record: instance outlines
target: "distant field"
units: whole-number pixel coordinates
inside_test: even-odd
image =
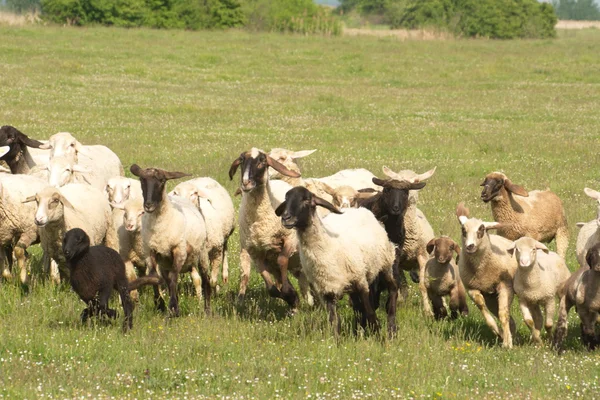
[[[572,236],[567,262],[575,270],[575,222],[592,220],[597,205],[582,192],[585,186],[599,190],[598,145],[600,138],[600,30],[560,31],[557,40],[492,41],[488,40],[400,41],[390,38],[366,37],[327,38],[231,32],[190,32],[93,28],[27,27],[0,27],[0,124],[14,125],[33,138],[43,139],[59,131],[70,131],[84,143],[109,145],[120,157],[126,169],[133,163],[214,177],[233,193],[238,181],[230,182],[226,174],[233,159],[252,146],[263,148],[319,149],[303,162],[304,177],[328,175],[344,168],[365,167],[379,175],[383,164],[396,170],[409,168],[421,172],[437,166],[436,174],[421,192],[419,203],[437,233],[460,237],[454,209],[463,200],[475,216],[490,220],[490,209],[479,200],[480,184],[487,173],[499,169],[530,190],[550,187],[564,200]],[[134,331],[123,337],[119,324],[80,326],[78,316],[84,306],[71,291],[35,281],[29,296],[22,297],[16,284],[0,284],[0,397],[21,398],[341,398],[599,398],[600,353],[586,353],[579,342],[579,322],[572,314],[567,354],[559,358],[547,348],[534,348],[517,306],[513,308],[519,331],[513,351],[502,350],[471,303],[471,316],[458,321],[436,323],[422,319],[416,287],[398,314],[399,338],[382,342],[377,337],[355,338],[349,333],[350,311],[343,306],[346,336],[337,344],[329,334],[325,310],[303,307],[293,319],[286,316],[286,306],[266,296],[262,281],[254,272],[245,309],[234,306],[238,285],[238,233],[231,239],[231,281],[216,298],[213,317],[205,317],[192,293],[182,294],[182,317],[171,321],[156,313],[146,292],[134,315]],[[38,276],[40,253],[33,249],[34,279]]]

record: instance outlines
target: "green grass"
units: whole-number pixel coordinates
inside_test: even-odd
[[[464,200],[473,215],[490,220],[490,208],[479,200],[480,184],[487,173],[499,169],[529,190],[550,187],[563,199],[572,231],[567,263],[574,271],[575,222],[592,220],[597,205],[583,194],[583,187],[600,188],[598,165],[600,72],[600,32],[594,30],[562,32],[557,40],[523,41],[452,40],[444,41],[399,41],[389,38],[352,37],[327,38],[228,32],[198,32],[40,27],[0,28],[0,124],[14,125],[33,138],[44,139],[59,131],[70,131],[84,143],[109,145],[127,167],[134,163],[214,177],[233,193],[237,182],[226,178],[229,166],[239,153],[253,146],[320,150],[303,161],[304,176],[325,176],[343,168],[365,167],[380,175],[382,165],[421,172],[437,166],[437,172],[420,194],[420,205],[437,232],[460,239],[454,211],[457,203]],[[14,282],[0,285],[0,397],[129,397],[334,398],[449,397],[516,398],[599,397],[600,354],[585,352],[580,344],[577,316],[572,315],[566,355],[558,357],[546,348],[533,348],[517,307],[512,308],[519,327],[514,350],[502,350],[471,303],[471,316],[455,322],[434,322],[423,320],[414,284],[407,302],[398,312],[399,338],[385,342],[373,336],[354,338],[349,332],[350,310],[342,306],[345,333],[338,344],[330,335],[324,310],[303,306],[297,316],[287,318],[284,303],[267,298],[262,281],[254,271],[245,309],[234,306],[238,283],[238,233],[231,239],[231,281],[216,298],[213,317],[206,317],[189,289],[181,297],[182,318],[169,320],[155,312],[148,292],[134,313],[134,331],[122,336],[119,323],[82,325],[77,320],[84,306],[69,288],[55,288],[38,280],[39,250],[33,252],[34,281],[29,296],[23,296]]]

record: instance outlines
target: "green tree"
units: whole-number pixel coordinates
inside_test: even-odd
[[[553,4],[559,19],[572,20],[600,20],[600,9],[594,0],[553,0]]]
[[[39,11],[41,8],[40,0],[6,0],[5,3],[8,9],[17,13],[23,13],[35,11]]]

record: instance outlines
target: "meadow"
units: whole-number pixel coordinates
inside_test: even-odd
[[[473,40],[402,41],[387,37],[312,37],[236,32],[201,32],[45,27],[0,27],[0,125],[13,125],[33,138],[44,139],[59,131],[69,131],[86,144],[106,144],[119,155],[126,170],[133,163],[217,178],[233,195],[239,178],[230,183],[227,174],[231,161],[248,148],[319,149],[301,162],[305,177],[329,175],[343,168],[364,167],[381,176],[381,166],[423,172],[437,165],[437,172],[420,194],[419,202],[437,234],[447,234],[459,241],[459,226],[454,213],[457,203],[464,201],[473,215],[490,221],[492,212],[478,197],[485,174],[498,169],[529,190],[551,187],[563,200],[572,232],[567,263],[575,271],[576,222],[594,219],[597,204],[583,193],[583,187],[600,188],[597,151],[600,138],[600,30],[560,31],[557,39],[505,41]],[[585,351],[579,341],[579,320],[572,311],[566,354],[559,357],[547,347],[534,348],[515,301],[512,307],[518,330],[513,350],[503,350],[470,300],[470,316],[456,321],[433,322],[422,318],[416,285],[398,312],[398,338],[385,341],[375,335],[354,337],[350,330],[351,314],[346,302],[342,308],[344,336],[337,342],[328,329],[326,311],[302,305],[299,314],[289,318],[284,302],[268,298],[262,281],[254,271],[244,308],[235,304],[239,281],[238,232],[230,240],[230,282],[222,287],[213,305],[214,315],[207,318],[187,285],[182,285],[181,318],[169,319],[155,311],[148,291],[134,311],[134,330],[123,336],[120,322],[80,324],[79,315],[84,305],[68,287],[55,287],[39,278],[40,249],[31,248],[33,283],[29,295],[23,295],[15,282],[0,283],[0,398],[9,398],[417,398],[600,398],[600,353]]]

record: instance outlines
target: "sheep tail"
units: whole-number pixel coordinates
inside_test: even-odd
[[[134,281],[133,281],[129,283],[128,288],[129,291],[135,290],[143,286],[150,285],[156,286],[160,285],[164,283],[164,279],[162,277],[156,276],[146,276],[135,279]]]

